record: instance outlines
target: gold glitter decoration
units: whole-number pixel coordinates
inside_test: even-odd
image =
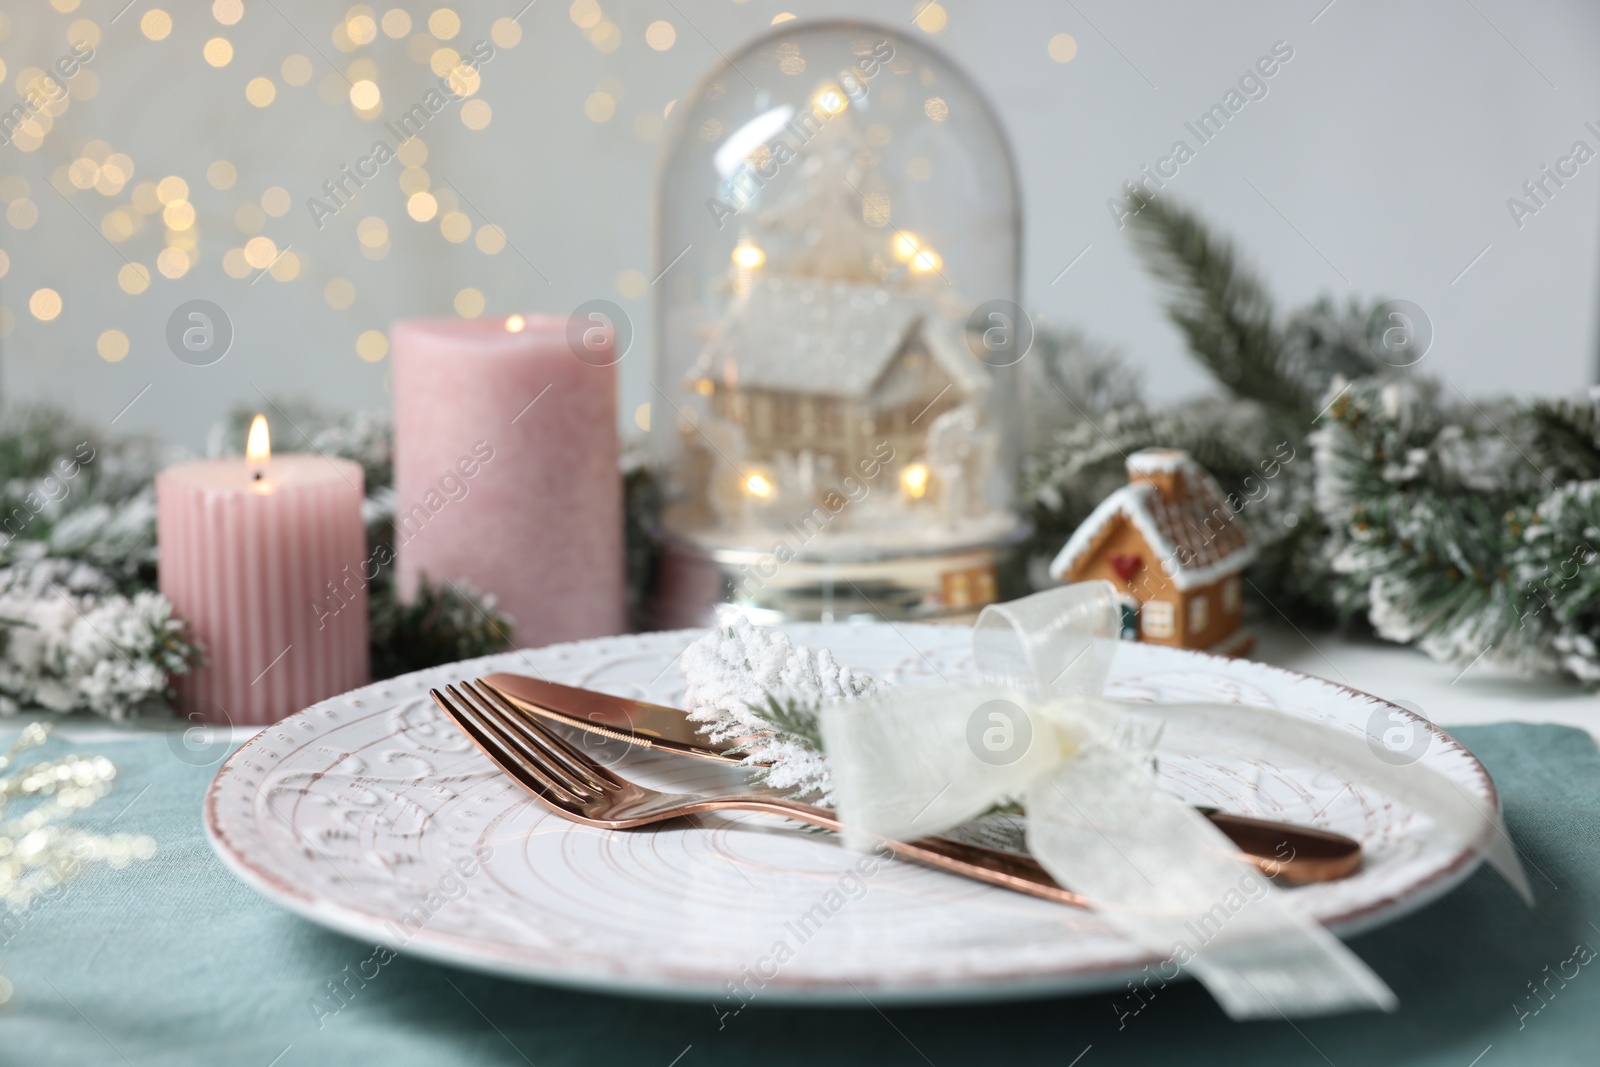
[[[461,64],[452,69],[447,76],[448,87],[458,96],[471,96],[478,92],[481,87],[482,78],[478,70],[465,64]]]
[[[448,8],[439,8],[430,14],[428,21],[429,32],[441,40],[451,40],[460,32],[460,20],[458,15],[452,10]]]
[[[158,271],[166,278],[175,279],[182,277],[189,269],[192,264],[188,252],[178,247],[166,247],[158,254],[156,262]]]
[[[270,274],[276,281],[285,282],[294,280],[300,274],[301,264],[299,256],[293,251],[286,250],[274,260],[269,269]]]
[[[408,167],[401,172],[398,182],[400,190],[409,197],[429,191],[431,185],[431,178],[427,171],[419,167]]]
[[[159,41],[165,39],[170,33],[172,29],[172,21],[170,15],[164,10],[158,8],[145,12],[140,21],[140,28],[145,37],[153,41]]]
[[[82,157],[73,161],[68,168],[67,176],[70,183],[77,189],[85,190],[93,187],[98,178],[99,168],[95,161],[86,157]]]
[[[942,5],[936,2],[919,3],[913,21],[920,29],[930,34],[936,34],[944,30],[948,22],[948,13]]]
[[[569,9],[569,16],[574,24],[583,29],[590,29],[599,23],[603,17],[603,13],[597,0],[574,0]]]
[[[163,205],[182,200],[188,200],[189,188],[185,180],[177,176],[169,176],[160,180],[156,187],[156,193],[159,200]]]
[[[672,23],[664,20],[659,20],[649,24],[645,32],[645,39],[648,46],[657,51],[666,51],[672,47],[676,39],[676,30]]]
[[[38,209],[34,202],[26,198],[13,201],[6,209],[7,221],[15,228],[21,230],[30,229],[38,220]]]
[[[106,214],[102,219],[100,228],[102,233],[106,238],[114,243],[120,242],[133,235],[135,226],[134,217],[122,209],[114,209]]]
[[[203,49],[203,57],[208,64],[218,68],[226,66],[233,58],[234,50],[230,41],[226,38],[218,36],[208,40]]]
[[[520,23],[510,17],[504,17],[495,21],[491,28],[491,39],[496,46],[507,48],[512,47],[519,43],[522,37],[522,29]]]
[[[377,22],[369,14],[355,14],[345,22],[345,31],[352,43],[358,46],[369,44],[376,39],[378,30]]]
[[[481,252],[491,255],[497,254],[504,249],[507,243],[503,230],[499,226],[492,224],[486,224],[477,231],[474,241]]]
[[[91,48],[98,48],[101,43],[102,35],[100,27],[91,19],[83,18],[74,21],[68,26],[66,38],[69,42],[86,44]]]
[[[149,269],[142,264],[134,263],[128,263],[119,268],[117,278],[119,287],[126,293],[134,296],[144,292],[149,286],[151,282],[151,275]]]
[[[62,299],[56,290],[48,288],[42,288],[35,291],[31,296],[29,302],[30,312],[41,321],[51,321],[58,317],[62,309]]]
[[[175,200],[167,203],[163,211],[163,220],[166,226],[171,229],[180,231],[189,229],[195,223],[196,213],[191,203],[185,200]]]
[[[613,21],[605,20],[589,32],[589,39],[596,48],[603,53],[609,53],[616,50],[620,46],[622,38],[620,29]]]
[[[354,284],[344,278],[335,278],[327,282],[323,292],[324,298],[328,305],[337,310],[348,309],[354,302],[356,294]]]
[[[381,101],[381,92],[376,83],[370,80],[361,80],[355,82],[350,89],[349,95],[351,103],[358,111],[367,111],[377,107]]]
[[[426,191],[419,191],[412,194],[407,200],[407,213],[413,219],[419,222],[426,222],[432,220],[437,213],[438,207],[436,199]]]
[[[460,111],[460,118],[464,125],[473,130],[481,130],[488,126],[492,120],[492,108],[486,101],[479,99],[473,99],[463,104]]]
[[[440,222],[441,232],[445,239],[453,243],[460,243],[468,239],[472,231],[472,225],[468,216],[458,211],[450,211],[445,214]]]
[[[265,77],[256,77],[248,82],[246,88],[246,97],[249,103],[257,107],[266,107],[272,103],[276,95],[276,87],[270,79]]]
[[[214,189],[225,190],[231,188],[237,180],[237,169],[232,163],[226,160],[218,160],[209,165],[206,173],[208,182]]]
[[[412,27],[412,19],[410,14],[402,8],[392,8],[384,13],[381,22],[381,26],[385,34],[392,39],[400,39],[405,37],[410,31]]]
[[[127,154],[118,152],[111,155],[103,163],[94,186],[95,190],[105,196],[113,196],[119,193],[128,180],[132,177],[134,170],[133,160]]]
[[[454,48],[446,47],[440,47],[432,52],[429,58],[430,67],[436,76],[444,77],[461,64],[461,56]]]
[[[270,238],[263,236],[256,236],[246,243],[244,252],[247,263],[254,269],[263,269],[270,265],[277,255],[277,249],[274,241]]]
[[[615,101],[609,94],[602,92],[594,92],[586,99],[584,107],[586,116],[594,122],[601,123],[608,121],[615,114]]]
[[[356,340],[356,350],[359,357],[363,360],[369,362],[377,362],[381,360],[387,355],[389,348],[389,342],[387,336],[380,330],[368,330],[361,333]]]
[[[360,244],[368,248],[377,248],[388,242],[388,230],[386,222],[377,216],[369,216],[364,218],[357,224],[356,233]]]
[[[306,85],[314,75],[314,66],[308,57],[298,54],[291,54],[284,59],[280,65],[280,74],[286,83],[292,86],[299,87]]]
[[[130,342],[126,333],[118,329],[109,329],[102,332],[97,339],[96,350],[100,357],[107,362],[115,363],[125,358],[130,349]]]

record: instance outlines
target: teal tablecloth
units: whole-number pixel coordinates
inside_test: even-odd
[[[1486,763],[1502,791],[1509,828],[1525,858],[1540,904],[1530,913],[1495,875],[1481,871],[1449,896],[1411,917],[1353,941],[1354,947],[1400,995],[1401,1010],[1295,1022],[1231,1023],[1193,983],[1171,987],[1119,1026],[1117,997],[1101,996],[923,1009],[804,1010],[754,1005],[720,1022],[712,1006],[595,995],[503,980],[401,957],[391,962],[336,1015],[319,1020],[307,1003],[329,979],[371,954],[372,947],[316,927],[257,896],[222,869],[203,837],[200,800],[214,768],[186,765],[162,737],[72,747],[113,757],[121,772],[116,792],[89,812],[86,825],[152,834],[161,844],[156,859],[117,874],[94,869],[65,893],[0,931],[0,968],[16,985],[12,1001],[0,1008],[0,1064],[272,1065],[631,1064],[660,1067],[718,1064],[994,1064],[1096,1067],[1105,1064],[1435,1064],[1447,1067],[1600,1063],[1600,957],[1588,962],[1600,944],[1600,759],[1588,734],[1554,726],[1501,725],[1455,732]]]

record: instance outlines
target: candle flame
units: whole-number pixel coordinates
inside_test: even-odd
[[[745,484],[747,491],[762,500],[768,498],[773,494],[774,488],[770,480],[760,473],[748,475]]]
[[[522,331],[526,326],[526,320],[521,314],[511,314],[505,321],[505,329],[511,333],[517,333]]]
[[[257,414],[252,421],[247,438],[246,453],[247,462],[257,466],[266,464],[270,459],[271,452],[269,431],[267,421],[263,414]]]

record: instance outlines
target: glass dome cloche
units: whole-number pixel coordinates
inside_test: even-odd
[[[1015,303],[1020,255],[1020,207],[1011,152],[994,114],[966,76],[938,52],[888,29],[866,24],[790,22],[732,56],[675,105],[659,182],[652,455],[662,486],[650,620],[656,626],[700,626],[719,603],[734,602],[758,621],[869,617],[918,618],[966,612],[1010,594],[1028,525],[1015,501],[1020,442],[1020,365],[1031,328]]]

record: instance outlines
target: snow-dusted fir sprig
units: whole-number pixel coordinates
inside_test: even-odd
[[[181,622],[173,617],[171,603],[155,591],[139,591],[128,597],[114,592],[111,578],[82,561],[45,558],[0,567],[0,717],[35,708],[60,713],[85,711],[115,719],[126,718],[169,697],[171,678],[189,671],[200,656]]]
[[[686,700],[690,717],[713,742],[744,739],[740,747],[746,765],[756,768],[755,778],[770,786],[831,804],[831,783],[818,732],[817,712],[823,705],[869,697],[882,689],[882,683],[871,676],[840,665],[829,650],[798,645],[779,630],[755,626],[741,614],[731,612],[720,618],[718,626],[684,650],[683,665],[688,681]]]

